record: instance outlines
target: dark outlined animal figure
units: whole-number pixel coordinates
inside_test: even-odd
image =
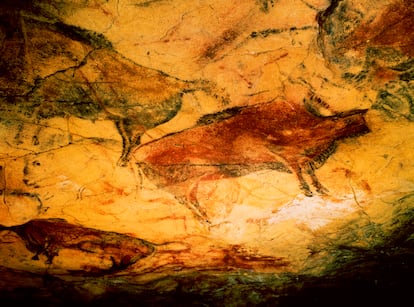
[[[47,126],[47,120],[56,117],[68,117],[72,116],[92,121],[101,120],[109,120],[113,122],[122,138],[123,148],[118,164],[122,166],[127,164],[131,149],[140,145],[140,139],[144,132],[170,120],[180,111],[184,95],[198,91],[217,98],[218,91],[212,83],[204,80],[187,81],[170,76],[161,71],[142,66],[126,58],[116,51],[108,40],[100,34],[59,22],[50,22],[36,19],[32,16],[21,15],[16,12],[7,17],[0,15],[0,29],[4,35],[0,48],[2,55],[0,59],[0,120],[4,122],[17,121],[20,115],[21,124],[19,129],[24,130],[24,123],[38,124],[38,134],[43,126]],[[35,134],[32,145],[38,145],[38,139]],[[22,133],[18,130],[16,138]]]
[[[85,64],[75,68],[59,72],[50,77],[38,82],[38,87],[27,96],[28,100],[32,102],[33,113],[37,120],[47,119],[58,116],[62,117],[73,116],[94,121],[99,120],[110,120],[115,123],[123,142],[123,149],[118,165],[125,165],[128,161],[130,151],[140,144],[140,138],[146,131],[170,120],[180,111],[184,95],[196,91],[209,91],[209,83],[201,81],[197,82],[183,81],[166,75],[161,72],[142,67],[124,58],[115,52],[103,48],[90,53],[85,60]]]
[[[319,116],[312,107],[285,101],[275,101],[256,105],[229,109],[219,113],[206,115],[199,120],[200,126],[174,134],[144,145],[136,151],[135,156],[143,173],[158,186],[172,193],[182,203],[189,207],[201,221],[208,220],[206,214],[197,202],[197,186],[201,181],[240,176],[265,169],[293,173],[297,176],[301,189],[307,197],[313,194],[303,174],[309,176],[316,191],[323,194],[327,192],[314,173],[335,150],[335,145],[338,140],[370,132],[364,117],[366,110],[354,110],[329,116]]]
[[[58,255],[60,250],[65,249],[69,249],[76,250],[87,253],[92,253],[111,260],[113,265],[108,269],[100,273],[106,273],[124,269],[141,259],[149,256],[154,253],[155,247],[150,242],[130,236],[118,233],[99,230],[71,224],[62,219],[35,219],[21,225],[8,227],[0,225],[0,231],[8,230],[14,232],[23,240],[27,249],[35,254],[32,259],[38,261],[40,254],[47,257],[46,264],[52,264],[54,258]]]

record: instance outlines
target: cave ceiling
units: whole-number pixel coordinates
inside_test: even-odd
[[[0,295],[4,300],[35,299],[58,303],[139,302],[150,305],[179,304],[186,300],[194,304],[240,306],[290,302],[290,293],[309,302],[312,288],[357,290],[351,286],[357,274],[375,297],[391,284],[403,292],[413,270],[414,142],[414,2],[407,0],[362,1],[350,0],[244,0],[240,1],[132,0],[5,0],[0,5],[0,239]]]

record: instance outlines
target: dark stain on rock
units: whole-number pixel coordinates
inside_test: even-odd
[[[146,8],[152,6],[152,5],[161,3],[165,0],[151,0],[147,1],[144,1],[134,4],[134,6],[139,7]]]
[[[326,58],[332,65],[339,66],[345,80],[360,83],[365,79],[371,87],[376,85],[378,81],[384,83],[392,79],[410,80],[412,74],[405,72],[398,73],[394,68],[404,63],[410,62],[410,58],[414,56],[414,36],[412,30],[414,26],[414,3],[409,0],[397,0],[379,5],[377,13],[374,17],[367,13],[356,9],[345,0],[332,1],[330,6],[318,15],[318,22],[320,26],[318,39],[320,47]],[[360,73],[349,73],[351,66],[359,67]]]
[[[0,49],[2,54],[0,58],[0,94],[10,96],[20,96],[29,91],[36,84],[36,79],[44,77],[42,71],[50,69],[51,64],[57,71],[72,66],[79,65],[85,55],[94,48],[112,48],[112,44],[101,34],[74,26],[67,25],[59,21],[41,21],[34,17],[25,16],[17,10],[8,10],[5,12],[0,12],[0,32],[3,39],[0,42]]]
[[[394,120],[398,120],[405,119],[413,123],[414,120],[414,86],[411,82],[393,81],[389,81],[382,89],[378,90],[378,92],[376,100],[372,107],[373,108],[381,111],[390,119]]]
[[[310,30],[314,29],[314,26],[304,26],[302,27],[296,27],[276,28],[269,28],[264,30],[258,31],[254,31],[250,33],[249,38],[254,38],[252,39],[259,38],[265,38],[272,35],[276,35],[287,32],[290,33],[294,33],[298,31],[303,31]]]
[[[109,258],[112,262],[112,266],[106,270],[95,268],[93,263],[88,270],[97,273],[110,273],[115,271],[124,269],[141,259],[150,256],[155,250],[154,245],[147,241],[119,233],[99,230],[71,224],[62,219],[34,219],[24,224],[16,226],[0,226],[0,230],[4,231],[7,230],[14,232],[23,240],[28,250],[34,253],[33,260],[38,260],[41,254],[47,257],[46,263],[51,264],[54,258],[59,255],[59,251],[63,249],[71,249],[86,253],[92,253]]]
[[[278,257],[270,256],[263,255],[254,251],[250,251],[244,248],[240,245],[233,245],[226,249],[223,250],[224,256],[222,260],[225,267],[229,269],[234,268],[251,269],[258,270],[269,268],[273,269],[287,267],[290,263],[282,257]]]
[[[229,29],[224,31],[221,35],[208,45],[204,48],[204,50],[201,55],[202,60],[204,58],[210,60],[214,60],[217,56],[219,52],[227,46],[234,42],[235,39],[239,36],[239,32],[234,29]]]
[[[71,25],[68,25],[60,21],[55,23],[51,24],[52,31],[63,33],[69,38],[76,41],[82,42],[86,44],[90,44],[94,48],[113,48],[112,43],[108,40],[106,38],[103,34]]]
[[[313,110],[302,105],[283,101],[277,101],[230,110],[199,119],[203,125],[168,136],[143,146],[136,152],[139,164],[145,175],[158,185],[174,194],[178,200],[190,206],[197,216],[203,220],[208,218],[197,203],[197,186],[200,181],[241,176],[258,170],[273,170],[296,173],[301,189],[306,196],[312,196],[312,192],[303,175],[308,175],[317,191],[322,194],[327,191],[317,179],[315,172],[335,150],[337,141],[369,132],[364,116],[367,110],[354,110],[330,116],[318,116]]]
[[[197,121],[197,125],[205,125],[210,124],[221,121],[225,119],[227,119],[238,114],[242,111],[243,107],[232,107],[215,113],[207,114],[203,116]]]
[[[324,27],[326,22],[329,18],[334,12],[342,0],[331,0],[330,3],[330,4],[326,9],[322,11],[317,14],[316,19],[320,27]]]
[[[21,205],[25,204],[27,205],[31,204],[32,205],[31,209],[35,208],[38,213],[44,210],[47,210],[43,205],[42,201],[39,195],[35,193],[26,192],[19,189],[10,189],[7,185],[6,174],[6,170],[5,165],[0,165],[0,205],[9,208],[12,203],[16,202]]]
[[[402,81],[408,82],[414,80],[414,58],[413,58],[409,60],[393,67],[391,69],[398,72],[399,74],[399,79]]]
[[[260,7],[261,11],[268,13],[273,6],[274,8],[275,0],[256,0],[256,2]]]

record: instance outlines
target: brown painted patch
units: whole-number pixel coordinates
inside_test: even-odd
[[[105,181],[103,184],[103,188],[104,192],[109,193],[113,193],[119,196],[129,195],[124,191],[124,189],[114,186],[109,182]]]
[[[384,8],[383,12],[371,22],[362,23],[342,44],[342,47],[346,49],[374,47],[392,47],[403,52],[406,56],[414,56],[414,37],[413,33],[414,23],[414,3],[410,0],[399,0]]]
[[[250,251],[243,247],[239,245],[234,245],[225,250],[224,251],[223,264],[227,267],[234,267],[238,268],[249,269],[262,270],[267,268],[276,269],[288,266],[289,262],[282,257],[278,257],[270,256],[263,255],[255,251]]]
[[[414,56],[414,37],[413,33],[414,25],[414,3],[410,0],[404,0],[395,2],[385,9],[384,13],[380,17],[368,30],[365,34],[369,40],[369,45],[391,46],[402,51],[404,53],[409,56]],[[363,38],[362,29],[358,34]]]
[[[342,167],[338,167],[333,169],[333,172],[340,172],[344,173],[345,177],[348,178],[353,178],[351,177],[355,176],[355,172],[354,172],[351,170],[347,168]]]
[[[112,261],[112,267],[108,270],[100,270],[103,272],[97,272],[98,268],[93,268],[93,263],[89,269],[95,273],[106,273],[124,269],[131,265],[137,261],[152,254],[155,250],[154,246],[149,242],[137,238],[114,232],[110,232],[84,227],[69,223],[62,219],[35,219],[21,225],[8,227],[0,226],[0,230],[9,230],[15,232],[24,242],[27,249],[35,254],[32,259],[38,260],[40,255],[47,256],[47,263],[51,264],[54,258],[59,255],[59,251],[63,249],[70,249],[90,254],[91,253],[107,257]]]
[[[214,59],[218,56],[219,52],[227,46],[233,43],[234,41],[239,35],[240,29],[238,32],[234,29],[230,29],[226,30],[217,38],[204,47],[204,49],[201,55],[201,59],[205,58],[209,60],[213,60]]]
[[[372,189],[367,180],[361,180],[360,183],[361,186],[366,192],[371,193],[372,191]]]
[[[273,255],[267,255],[256,249],[240,245],[209,246],[206,250],[205,248],[198,249],[198,246],[188,246],[182,242],[180,243],[167,243],[157,246],[157,253],[148,260],[141,273],[147,273],[166,272],[166,269],[175,271],[178,267],[181,271],[190,268],[204,271],[213,268],[218,272],[229,272],[242,269],[264,272],[274,272],[286,270],[291,264],[287,258]]]
[[[369,132],[364,118],[365,110],[356,110],[327,117],[318,116],[308,111],[303,105],[282,101],[277,101],[248,107],[231,109],[216,114],[204,116],[200,121],[204,125],[169,136],[143,146],[137,151],[136,156],[141,162],[139,164],[146,175],[160,186],[169,190],[181,201],[189,206],[202,220],[207,218],[196,199],[197,186],[200,181],[239,176],[266,169],[295,173],[299,181],[301,190],[308,196],[312,196],[312,192],[303,175],[307,173],[318,193],[327,192],[315,175],[314,170],[321,166],[335,150],[335,141]]]

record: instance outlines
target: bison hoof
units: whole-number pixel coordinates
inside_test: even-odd
[[[305,196],[308,197],[313,197],[313,193],[311,191],[307,190],[305,190],[304,193]]]
[[[329,191],[329,190],[324,187],[321,187],[317,189],[317,192],[322,195],[327,195]]]
[[[119,159],[117,163],[117,166],[122,167],[126,167],[128,165],[129,161],[126,159]]]

